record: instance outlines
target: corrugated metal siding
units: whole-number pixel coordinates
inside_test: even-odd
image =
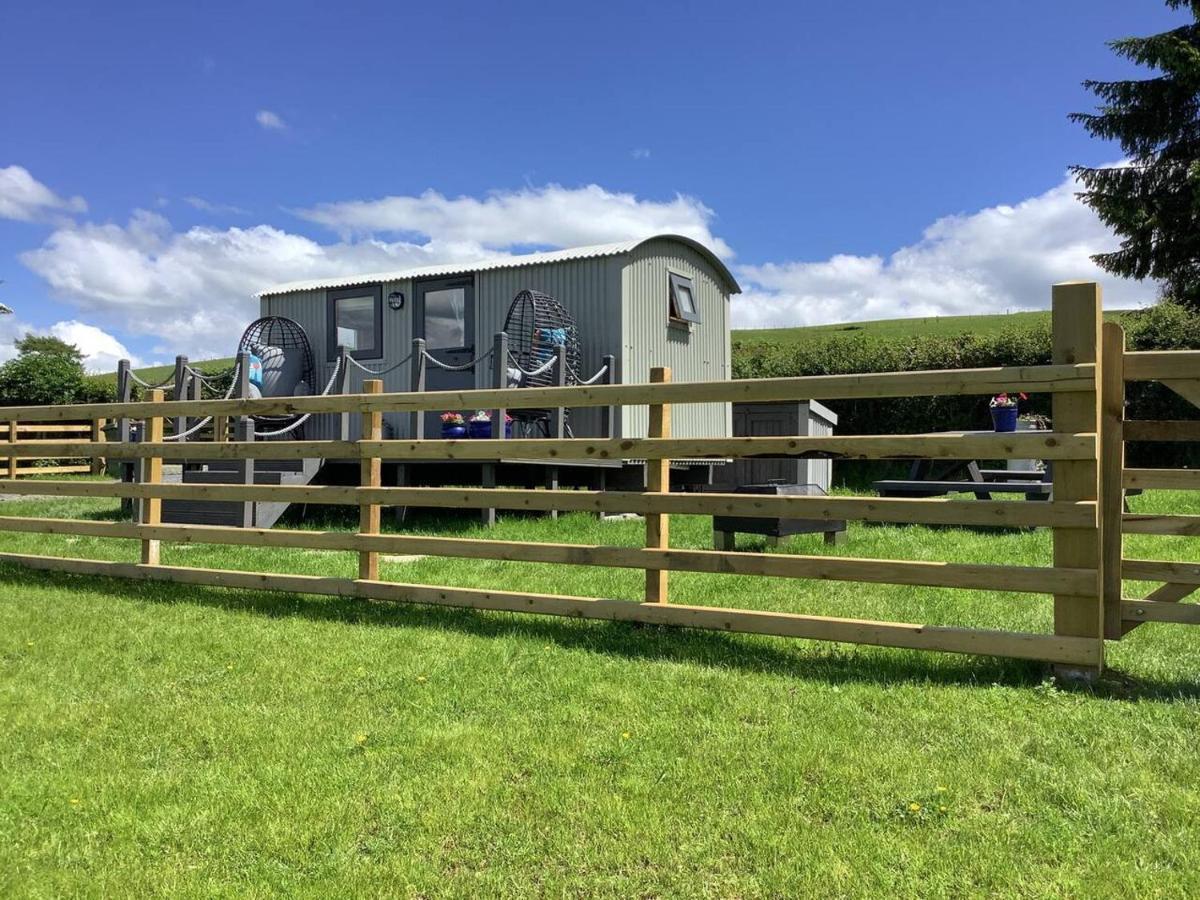
[[[692,248],[671,240],[653,240],[643,243],[628,256],[622,274],[625,313],[623,338],[622,383],[646,382],[653,366],[671,367],[673,381],[727,380],[730,376],[729,298],[711,265]],[[731,435],[731,413],[729,404],[685,404],[672,407],[672,434],[679,437],[725,437]],[[687,328],[669,323],[668,273],[673,272],[692,278],[701,321]],[[648,427],[648,409],[644,407],[627,408],[622,437],[644,437]]]
[[[588,378],[598,369],[605,354],[621,355],[621,260],[610,258],[586,258],[568,262],[480,272],[476,276],[476,307],[477,355],[492,346],[495,333],[501,330],[510,305],[518,292],[527,288],[548,294],[560,302],[577,321],[581,353],[581,377]],[[598,436],[600,426],[600,413],[593,409],[580,409],[571,413],[571,429],[577,437]],[[476,387],[492,387],[492,369],[490,360],[476,371]]]
[[[578,322],[584,378],[596,371],[604,354],[614,354],[620,382],[647,382],[651,366],[670,365],[675,381],[718,380],[730,378],[729,304],[724,283],[703,255],[688,245],[668,238],[639,243],[631,254],[578,258],[568,261],[476,272],[476,354],[487,351],[516,293],[525,288],[546,292],[565,305]],[[332,362],[326,360],[326,291],[320,288],[262,297],[262,315],[286,315],[301,323],[313,346],[318,391],[332,374]],[[372,368],[384,368],[409,355],[412,340],[413,282],[409,280],[384,281],[383,337],[385,354],[382,361],[363,361]],[[732,431],[728,404],[675,405],[672,432],[679,436],[728,436]],[[702,320],[689,331],[667,325],[667,271],[692,277]],[[618,411],[616,426],[619,436],[645,436],[649,414],[644,407]],[[571,426],[578,437],[599,434],[600,410],[576,410]],[[315,417],[305,434],[314,440],[338,437],[338,416]],[[407,391],[411,372],[406,365],[384,377],[386,391]],[[407,414],[385,415],[385,434],[396,437],[408,437]],[[387,294],[399,290],[407,298],[403,310],[393,311],[385,307]],[[491,385],[492,371],[490,361],[476,370],[476,386]],[[364,376],[355,369],[350,389],[359,390]]]
[[[314,391],[322,390],[333,372],[334,363],[327,359],[327,302],[325,290],[312,290],[265,297],[261,300],[261,315],[278,315],[293,318],[304,328],[313,349],[316,380]],[[408,355],[411,349],[411,284],[405,281],[383,283],[383,340],[384,354],[382,360],[362,360],[363,365],[376,369],[386,368]],[[309,439],[333,439],[339,437],[339,417],[330,415],[312,417],[305,427],[305,437]],[[408,366],[403,366],[383,377],[385,391],[405,391],[409,388],[410,370]],[[384,417],[385,437],[407,437],[407,414],[389,414]],[[385,299],[392,291],[402,291],[406,299],[404,309],[397,311],[390,310]],[[350,392],[360,391],[363,379],[372,377],[352,366]],[[356,430],[359,423],[353,422],[351,427]]]

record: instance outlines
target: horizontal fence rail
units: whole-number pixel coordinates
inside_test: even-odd
[[[289,415],[311,413],[419,412],[430,410],[455,409],[634,406],[661,403],[680,404],[883,398],[922,395],[985,395],[1013,390],[1015,385],[1025,392],[1086,392],[1094,389],[1095,364],[1081,364],[820,376],[726,381],[626,384],[533,388],[334,395],[255,399],[144,401],[107,404],[71,404],[53,407],[0,407],[0,419],[77,419],[103,415],[109,417]]]
[[[1077,666],[1098,666],[1102,661],[1102,645],[1091,638],[853,619],[799,614],[568,596],[334,578],[318,576],[203,569],[0,553],[0,562],[7,561],[30,568],[93,575],[256,590],[272,590],[433,605],[663,625],[961,653],[984,654],[1055,662]]]
[[[380,487],[297,485],[153,484],[126,483],[104,484],[44,480],[37,485],[37,493],[54,496],[178,500],[277,502],[353,506],[364,504],[445,508],[491,508],[532,511],[560,510],[605,513],[648,513],[860,520],[874,522],[1023,528],[1043,526],[1094,528],[1098,519],[1095,501],[1020,503],[1000,501],[963,501],[940,498],[894,498],[707,493],[681,494],[579,490],[535,490],[496,488]],[[0,493],[26,493],[25,486],[0,482]]]
[[[33,485],[0,478],[0,493],[137,500],[134,522],[0,515],[0,532],[109,539],[136,544],[140,563],[0,552],[0,560],[37,569],[238,588],[278,590],[712,629],[1043,660],[1072,669],[1098,670],[1102,663],[1099,460],[1100,424],[1099,293],[1093,284],[1054,287],[1054,357],[1052,365],[708,382],[671,382],[669,369],[653,370],[650,382],[383,394],[380,380],[364,381],[362,393],[262,399],[165,400],[161,389],[136,402],[0,409],[0,422],[57,422],[104,417],[117,422],[118,441],[71,439],[79,433],[52,431],[0,447],[0,456],[129,459],[141,474],[132,482],[41,481]],[[763,458],[808,457],[840,459],[1040,459],[1053,462],[1053,498],[1045,502],[671,492],[671,461]],[[827,400],[1016,392],[1052,394],[1057,431],[800,437],[671,437],[672,404]],[[675,548],[670,545],[669,516],[682,514],[796,518],[977,527],[1052,528],[1052,563],[1034,566]],[[680,604],[669,594],[669,572],[994,591],[1024,603],[1022,595],[1053,595],[1055,632],[1043,634]],[[644,546],[525,542],[381,533],[379,511],[384,506],[639,513],[646,518]],[[462,440],[382,440],[381,414],[451,409],[554,409],[649,406],[649,434],[637,437]],[[379,579],[379,559],[386,553],[638,570],[647,573],[642,600],[616,599],[396,583]],[[382,462],[465,461],[493,470],[503,461],[638,463],[648,471],[646,491],[500,488],[435,488],[381,485]],[[164,501],[346,504],[359,507],[358,530],[342,532],[162,523]],[[216,570],[160,564],[161,543],[249,546],[356,554],[359,578]],[[357,486],[254,484],[255,459],[352,461],[360,468]],[[315,414],[344,415],[340,440],[255,440],[251,416]],[[245,483],[163,484],[163,461],[240,460]],[[165,421],[181,426],[211,417],[219,440],[165,441]],[[351,439],[350,422],[361,423],[360,440]],[[137,440],[130,440],[132,419],[140,421]]]
[[[973,458],[998,459],[1038,457],[1051,460],[1089,459],[1095,455],[1095,434],[1058,434],[1051,432],[1015,432],[1006,434],[867,436],[599,439],[583,438],[479,440],[416,440],[221,442],[198,449],[195,443],[147,442],[97,445],[85,442],[32,441],[4,450],[16,456],[86,456],[101,452],[112,458],[154,457],[166,460],[205,459],[345,459],[378,458],[390,460],[497,460],[506,459],[593,460],[786,457],[820,456],[853,459],[920,458],[951,459]]]

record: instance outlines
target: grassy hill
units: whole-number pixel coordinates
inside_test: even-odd
[[[174,372],[174,363],[164,365],[139,368],[133,370],[137,377],[150,384],[159,384],[172,377]],[[207,375],[219,374],[232,368],[235,361],[233,357],[199,361],[190,361],[191,366]],[[89,374],[88,379],[94,382],[102,384],[115,385],[116,372]]]
[[[1050,311],[1032,311],[1006,314],[891,319],[801,327],[760,329],[734,329],[732,338],[735,345],[769,344],[792,345],[820,341],[839,336],[861,335],[878,341],[903,341],[917,335],[953,336],[968,333],[981,335],[994,333],[1013,328],[1028,328],[1044,325],[1048,330],[1050,323]],[[1128,310],[1110,310],[1105,312],[1106,320],[1124,315]]]

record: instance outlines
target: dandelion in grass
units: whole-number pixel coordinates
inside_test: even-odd
[[[417,682],[422,684],[427,682],[427,677],[423,675],[419,675],[416,679]]]
[[[80,804],[80,799],[76,798],[71,798],[69,802],[70,802],[71,805],[76,806]]]
[[[911,812],[919,812],[922,808],[921,804],[916,802],[911,802],[908,807]]]
[[[365,745],[368,739],[368,734],[360,733],[355,735],[354,739],[356,744],[361,747],[361,746]]]
[[[626,732],[622,732],[621,737],[623,740],[627,740],[631,738],[631,733],[627,731]]]

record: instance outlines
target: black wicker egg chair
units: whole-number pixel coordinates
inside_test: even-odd
[[[564,344],[566,353],[565,384],[577,384],[580,365],[580,354],[577,324],[568,311],[552,297],[540,292],[526,289],[519,292],[510,305],[503,328],[508,337],[510,358],[510,383],[520,387],[542,387],[558,385],[559,374],[556,366],[537,372],[555,356],[557,345]],[[511,413],[516,424],[526,433],[536,430],[549,437],[551,414],[549,409],[513,409]]]
[[[243,334],[238,345],[238,353],[249,353],[259,357],[263,364],[262,396],[290,396],[316,393],[314,361],[311,345],[302,326],[292,319],[280,316],[267,316],[252,322]],[[278,416],[254,416],[256,428],[265,431],[277,430],[293,423],[299,417],[294,415]],[[302,426],[282,439],[295,439],[302,430]]]

